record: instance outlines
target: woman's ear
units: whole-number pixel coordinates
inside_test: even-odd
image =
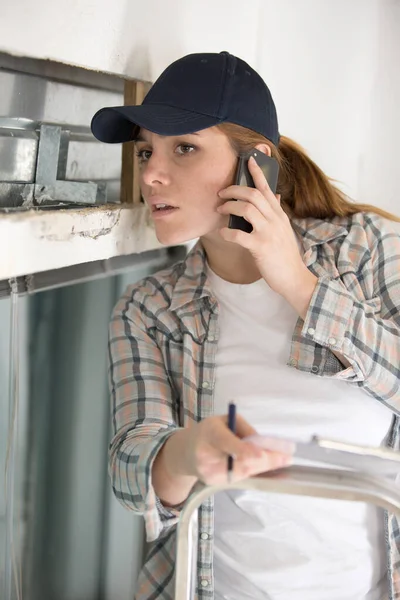
[[[271,157],[271,149],[268,144],[262,143],[258,144],[256,144],[255,147],[258,150]]]

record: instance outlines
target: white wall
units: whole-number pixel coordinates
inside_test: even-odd
[[[370,105],[371,109],[368,123],[365,123],[365,134],[359,158],[358,181],[359,196],[375,203],[386,209],[400,214],[399,171],[400,111],[400,4],[399,0],[381,0],[377,23],[378,27],[377,54],[370,94]]]
[[[188,0],[72,0],[68,2],[59,0],[1,0],[1,6],[7,5],[7,11],[2,10],[0,26],[0,49],[16,54],[48,58],[103,71],[128,75],[149,80],[153,80],[169,62],[188,52],[206,49],[211,51],[230,50],[250,60],[255,58],[256,36],[248,35],[258,17],[261,0],[248,0],[244,3],[236,0],[203,0],[199,2]]]
[[[270,86],[277,104],[281,130],[301,143],[328,175],[340,180],[342,188],[358,201],[372,203],[400,215],[400,198],[397,190],[398,152],[397,147],[400,136],[400,117],[398,109],[400,101],[400,2],[392,0],[340,0],[319,2],[314,0],[302,0],[296,3],[289,0],[280,3],[278,11],[274,9],[272,0],[266,0],[258,40],[257,67]]]
[[[354,196],[358,193],[358,164],[366,126],[369,122],[371,106],[371,90],[378,60],[378,40],[377,17],[379,0],[341,0],[318,2],[311,0],[302,0],[298,3],[299,9],[293,10],[294,2],[287,1],[282,3],[277,16],[272,9],[273,1],[269,0],[264,5],[263,22],[268,35],[259,35],[259,50],[258,55],[259,69],[266,81],[270,83],[278,107],[281,132],[287,133],[305,147],[328,175],[341,180],[343,189]]]

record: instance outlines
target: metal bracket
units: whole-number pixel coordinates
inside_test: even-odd
[[[70,202],[89,205],[99,203],[105,203],[105,188],[91,182],[86,183],[65,181],[56,178],[60,175],[65,173],[69,134],[57,126],[42,124],[40,128],[40,133],[36,174],[34,192],[34,200],[37,205],[43,205],[56,202]]]
[[[69,205],[81,206],[105,204],[107,200],[107,183],[102,183],[69,181],[65,181],[69,143],[71,138],[76,141],[92,141],[93,137],[88,128],[69,126],[67,130],[56,124],[50,123],[45,124],[21,118],[0,118],[0,127],[1,135],[12,137],[33,138],[37,139],[37,151],[29,158],[32,164],[36,162],[36,172],[33,180],[17,181],[0,181],[0,208],[5,209],[40,207],[65,207]]]

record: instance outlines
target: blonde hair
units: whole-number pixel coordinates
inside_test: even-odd
[[[400,222],[400,217],[372,205],[353,202],[349,197],[335,186],[332,180],[318,167],[301,146],[288,137],[281,136],[278,147],[260,134],[238,125],[230,123],[224,123],[217,126],[228,138],[234,150],[239,154],[249,151],[257,144],[264,143],[270,147],[272,156],[277,160],[280,166],[277,193],[281,195],[281,205],[289,217],[329,219],[338,216],[344,217],[360,212],[372,212],[392,221]]]

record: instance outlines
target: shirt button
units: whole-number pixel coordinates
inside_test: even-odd
[[[331,339],[330,337],[328,341],[330,345],[335,345],[336,343],[336,339],[332,337]]]
[[[211,342],[215,341],[215,337],[214,335],[210,335],[209,337],[208,335],[208,340]]]
[[[209,382],[205,381],[202,384],[202,388],[206,388],[205,389],[209,388],[210,385]]]
[[[315,329],[313,328],[309,328],[308,330],[308,334],[313,335],[315,334]]]
[[[201,586],[204,587],[208,587],[209,585],[209,581],[205,579],[202,579],[201,582]]]
[[[207,540],[209,539],[209,535],[207,533],[203,532],[202,534],[201,532],[200,538],[203,540]]]

